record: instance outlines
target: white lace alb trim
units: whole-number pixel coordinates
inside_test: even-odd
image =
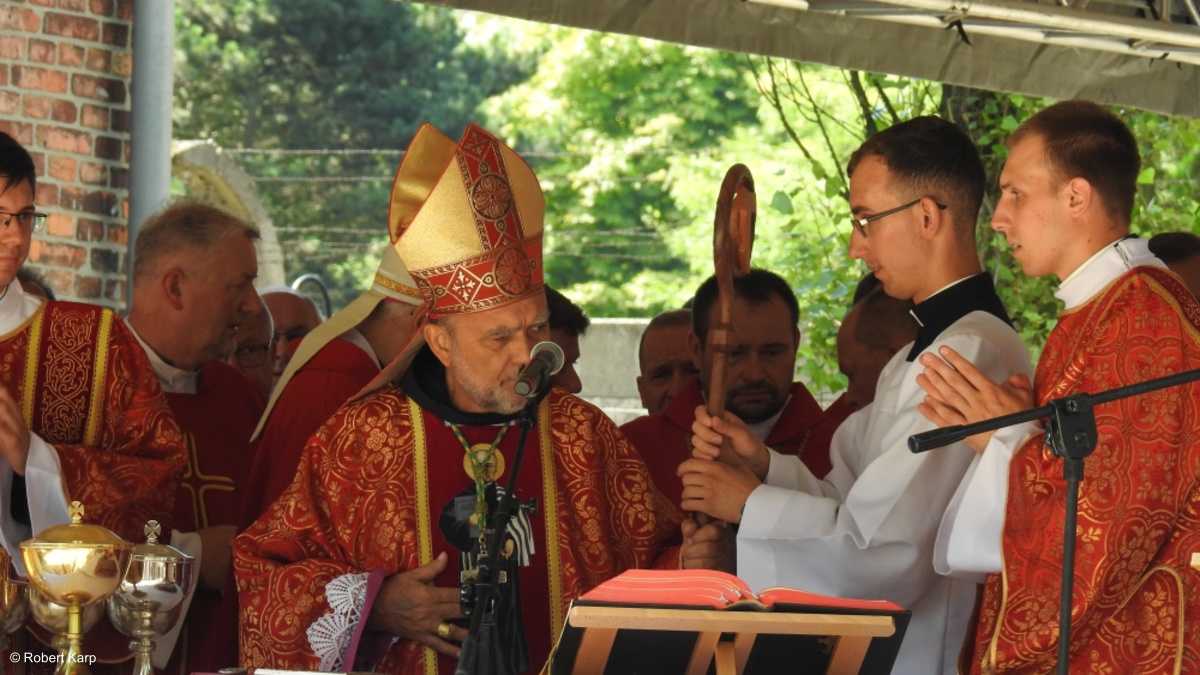
[[[342,660],[363,614],[369,573],[351,573],[334,578],[325,586],[325,594],[331,611],[321,616],[308,627],[306,634],[311,649],[320,660],[320,670],[326,672],[344,671]]]

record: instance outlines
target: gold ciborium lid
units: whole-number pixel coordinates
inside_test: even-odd
[[[21,543],[20,547],[30,583],[51,600],[62,605],[87,605],[103,600],[117,588],[128,566],[130,545],[111,531],[99,525],[89,525],[82,522],[84,511],[82,504],[76,501],[71,504],[71,523],[49,527],[38,536]]]

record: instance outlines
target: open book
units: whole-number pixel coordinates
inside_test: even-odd
[[[728,573],[710,570],[629,570],[582,595],[579,600],[588,604],[609,604],[631,606],[725,609],[746,609],[773,610],[776,605],[787,606],[786,611],[795,611],[797,607],[807,608],[809,612],[837,613],[847,611],[887,614],[904,612],[903,608],[889,601],[852,599],[821,595],[795,589],[776,587],[754,594],[743,580]]]
[[[618,607],[648,617],[658,615],[654,610],[708,610],[764,612],[796,615],[796,624],[804,621],[804,615],[889,617],[894,624],[894,634],[872,640],[859,673],[889,673],[910,618],[909,612],[893,602],[834,597],[788,588],[771,588],[755,594],[742,579],[730,574],[708,570],[629,570],[603,583],[578,598],[571,607]],[[610,674],[684,673],[700,634],[666,621],[647,627],[642,619],[638,628],[621,628],[615,636],[604,673]],[[817,631],[813,634],[771,634],[764,631],[755,638],[744,672],[748,675],[782,672],[825,673],[837,637]],[[549,670],[552,675],[572,674],[584,631],[567,621],[553,654]],[[716,630],[726,634],[739,633],[739,622],[731,616],[728,626],[721,622]]]

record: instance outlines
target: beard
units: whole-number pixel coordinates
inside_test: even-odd
[[[756,424],[767,420],[779,413],[783,408],[786,401],[786,394],[768,380],[761,380],[736,386],[728,391],[726,399],[726,408],[748,424]]]
[[[510,415],[521,411],[528,401],[513,390],[512,382],[484,382],[475,374],[478,372],[454,358],[447,369],[447,375],[460,391],[480,409],[487,412]],[[515,382],[516,375],[511,379]]]

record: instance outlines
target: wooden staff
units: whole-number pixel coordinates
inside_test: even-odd
[[[732,337],[732,319],[734,295],[734,278],[749,273],[756,214],[756,200],[751,172],[744,164],[735,164],[727,172],[721,186],[716,208],[714,226],[714,267],[718,290],[716,308],[717,323],[709,326],[706,341],[706,352],[711,360],[706,403],[707,413],[720,418],[725,410],[727,365]],[[726,440],[721,453],[721,462],[738,463]],[[707,522],[703,514],[696,514],[698,522]]]

